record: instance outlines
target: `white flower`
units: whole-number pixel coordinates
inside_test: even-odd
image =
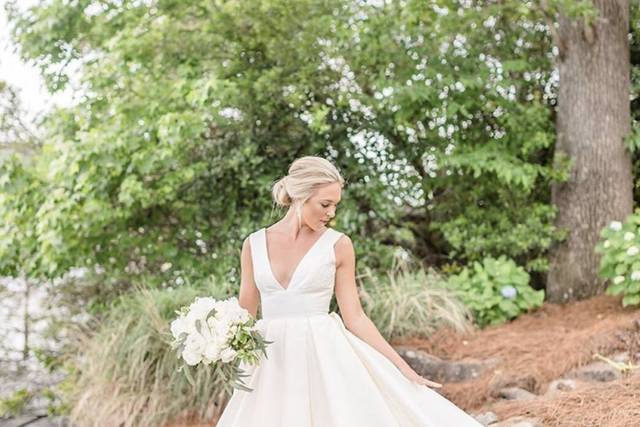
[[[182,354],[183,359],[184,359],[187,364],[192,366],[198,364],[201,360],[201,356],[197,352],[189,350],[190,349],[185,349]]]
[[[177,311],[178,317],[171,322],[171,332],[176,340],[171,344],[175,347],[178,341],[184,346],[180,355],[187,365],[209,364],[218,362],[229,363],[237,359],[239,354],[254,352],[257,341],[236,343],[231,345],[233,339],[239,331],[247,332],[253,330],[248,325],[253,319],[249,312],[239,305],[237,297],[231,297],[226,300],[218,300],[208,297],[198,297],[190,306]],[[183,342],[179,338],[186,333],[186,338]],[[256,322],[256,326],[262,326],[264,322]],[[244,361],[243,357],[239,357],[240,361]]]
[[[257,331],[263,334],[265,333],[265,323],[264,319],[258,319],[251,328],[248,329],[252,331]]]
[[[182,354],[182,356],[187,364],[191,365],[195,365],[199,363],[202,359],[202,355],[204,350],[206,346],[206,342],[202,335],[192,332],[187,338],[185,342],[185,348]]]
[[[210,361],[214,361],[218,359],[220,357],[220,353],[221,349],[218,341],[212,340],[213,341],[208,341],[206,345],[205,346],[203,354],[204,354],[205,358],[209,359]]]
[[[502,287],[500,291],[503,297],[511,299],[515,298],[517,294],[517,291],[515,287],[508,285],[510,286],[506,286]]]
[[[215,304],[215,299],[208,297],[199,297],[190,305],[188,313],[186,317],[189,324],[195,326],[195,321],[200,320],[204,322],[203,320],[208,313],[214,308]]]
[[[622,283],[625,279],[625,277],[623,276],[616,276],[613,280],[614,284],[618,284]]]
[[[622,226],[621,222],[617,221],[614,221],[610,223],[610,228],[616,231],[619,231],[622,227]]]
[[[179,337],[181,333],[189,333],[189,326],[185,318],[181,316],[181,317],[176,318],[175,320],[171,322],[171,331],[173,336],[177,338]]]
[[[220,354],[220,355],[222,362],[227,363],[233,360],[237,353],[236,351],[230,348],[225,348]]]
[[[606,248],[610,247],[610,242],[609,240],[605,240],[604,245],[603,243],[604,248]]]
[[[166,272],[168,270],[172,267],[172,264],[170,262],[166,262],[161,265],[161,270],[162,272]]]
[[[633,240],[635,238],[635,234],[631,232],[626,232],[624,235],[624,240],[627,241]]]
[[[633,271],[631,275],[631,279],[634,280],[640,280],[640,271]]]
[[[640,251],[637,246],[631,246],[631,247],[627,249],[626,253],[630,256],[633,256],[639,253]]]

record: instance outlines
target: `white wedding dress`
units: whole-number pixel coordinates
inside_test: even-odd
[[[482,425],[433,389],[413,382],[406,378],[389,359],[345,328],[340,316],[334,312],[328,312],[335,284],[335,258],[334,245],[342,233],[328,227],[299,262],[291,278],[289,286],[285,289],[275,278],[268,259],[265,228],[261,228],[249,236],[255,281],[261,296],[262,319],[260,329],[268,341],[274,341],[266,347],[267,357],[262,356],[258,365],[241,367],[249,376],[244,378],[244,382],[252,391],[235,389],[216,426],[219,427],[477,427]]]

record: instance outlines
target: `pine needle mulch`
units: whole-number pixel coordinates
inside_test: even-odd
[[[632,363],[640,363],[636,357],[640,340],[640,308],[621,307],[621,297],[601,295],[587,300],[562,305],[546,303],[540,309],[522,316],[507,324],[489,327],[466,334],[443,328],[428,339],[401,339],[392,341],[393,345],[410,346],[446,360],[454,361],[500,359],[499,364],[486,370],[477,379],[456,383],[444,383],[439,392],[459,406],[470,412],[494,411],[501,420],[518,414],[539,417],[545,426],[619,426],[640,425],[640,374],[637,370],[617,381],[592,385],[552,396],[543,396],[527,401],[500,401],[497,393],[501,388],[515,386],[539,395],[545,392],[550,382],[572,369],[593,362],[595,354],[608,355],[619,352],[628,352]]]

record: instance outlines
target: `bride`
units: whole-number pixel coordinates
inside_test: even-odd
[[[260,304],[262,316],[258,323],[266,340],[271,341],[258,366],[241,366],[249,375],[245,382],[253,391],[235,390],[217,423],[217,427],[451,427],[482,426],[477,421],[430,387],[441,388],[441,384],[422,377],[412,369],[383,337],[361,307],[355,280],[355,254],[352,241],[348,236],[328,226],[340,202],[344,180],[332,162],[320,157],[306,156],[293,161],[286,175],[276,182],[271,192],[277,205],[289,207],[287,214],[273,225],[256,230],[244,240],[241,256],[241,283],[238,302],[255,317]],[[340,314],[329,312],[330,301],[335,291]]]

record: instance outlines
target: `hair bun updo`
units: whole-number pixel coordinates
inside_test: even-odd
[[[273,198],[277,205],[282,206],[288,206],[292,204],[292,199],[287,190],[287,176],[284,176],[277,181],[274,185],[272,190]]]
[[[280,206],[289,206],[296,200],[303,202],[307,200],[313,193],[317,187],[335,182],[339,182],[342,187],[344,184],[344,180],[335,166],[329,161],[321,157],[313,156],[304,156],[293,161],[288,170],[288,174],[275,182],[272,188],[272,193],[275,203]]]

